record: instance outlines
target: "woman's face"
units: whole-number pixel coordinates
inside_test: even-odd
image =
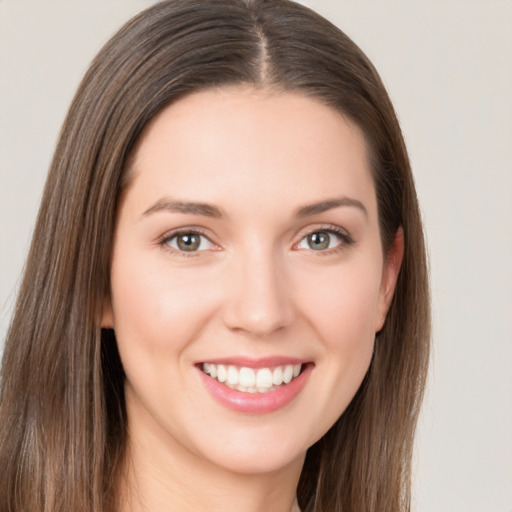
[[[116,228],[111,273],[112,302],[105,309],[103,324],[113,325],[126,375],[126,397],[130,435],[158,457],[167,451],[243,473],[268,472],[302,461],[305,451],[331,427],[353,398],[370,364],[376,331],[383,325],[401,259],[401,241],[398,237],[388,258],[382,254],[375,192],[361,131],[336,111],[302,95],[240,89],[196,93],[166,108],[147,129],[135,155],[130,184],[122,197]]]

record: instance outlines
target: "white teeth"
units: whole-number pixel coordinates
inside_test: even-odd
[[[268,388],[272,387],[273,384],[272,379],[272,373],[270,369],[268,368],[262,368],[264,369],[259,369],[256,376],[256,387],[259,388]]]
[[[278,386],[282,384],[283,382],[283,372],[281,367],[278,367],[274,369],[273,374],[273,384],[276,386]]]
[[[301,373],[302,364],[278,366],[272,369],[268,368],[253,369],[248,367],[227,366],[220,364],[204,363],[202,367],[203,371],[215,379],[231,388],[244,392],[251,393],[264,393],[270,391],[283,384],[288,384]]]
[[[246,367],[241,367],[239,374],[239,384],[244,387],[251,388],[255,386],[256,382],[256,376],[254,370]]]
[[[229,385],[236,386],[239,382],[239,372],[236,367],[232,366],[229,366],[227,372],[227,381]]]
[[[222,383],[224,383],[227,379],[227,373],[226,369],[224,365],[217,365],[217,380]],[[216,365],[212,365],[210,366],[214,366]]]
[[[287,384],[292,381],[293,375],[293,366],[289,365],[287,365],[283,373],[283,381]]]

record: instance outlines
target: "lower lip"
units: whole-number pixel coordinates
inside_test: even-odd
[[[276,411],[284,407],[292,401],[300,392],[304,386],[313,368],[313,364],[308,364],[303,369],[300,375],[294,379],[288,384],[284,384],[274,390],[263,393],[255,392],[256,393],[243,392],[230,388],[207,375],[203,371],[198,368],[201,377],[204,384],[214,399],[227,408],[237,412],[255,414],[264,414]]]

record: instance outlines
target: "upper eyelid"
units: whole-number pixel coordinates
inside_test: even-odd
[[[304,227],[297,232],[294,237],[295,241],[293,245],[295,245],[300,242],[303,238],[313,233],[322,231],[334,233],[336,235],[353,240],[352,234],[346,229],[338,225],[326,223],[321,223],[316,225]],[[215,237],[207,230],[198,226],[189,226],[172,229],[157,238],[157,242],[160,244],[164,243],[177,236],[184,234],[196,234],[205,237],[211,243],[216,246],[220,247],[220,244],[214,240]]]
[[[170,230],[159,236],[157,240],[160,242],[168,240],[180,235],[187,234],[195,234],[206,237],[211,243],[216,243],[212,241],[212,236],[205,230],[199,227],[192,227],[178,228]]]
[[[351,234],[348,230],[337,225],[331,224],[318,224],[320,225],[310,226],[300,230],[296,236],[301,240],[301,239],[310,234],[317,232],[323,232],[321,231],[331,232],[341,236],[345,236],[351,238],[353,238]]]
[[[190,229],[187,228],[183,229],[178,229],[170,231],[158,238],[156,244],[160,249],[164,250],[169,254],[181,258],[188,258],[199,257],[203,253],[209,251],[216,251],[221,250],[221,247],[217,244],[207,235],[199,229]],[[185,235],[188,234],[195,234],[205,238],[211,246],[201,250],[185,251],[172,246],[169,242],[180,235]]]
[[[331,254],[354,243],[355,241],[351,233],[345,229],[337,225],[328,224],[330,225],[326,225],[311,227],[297,236],[298,240],[292,246],[295,250],[299,244],[308,236],[314,233],[321,232],[327,232],[335,235],[340,239],[340,243],[333,248],[320,251],[315,251],[317,255],[326,254]]]

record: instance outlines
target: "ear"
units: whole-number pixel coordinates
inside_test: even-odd
[[[380,288],[380,293],[378,311],[376,321],[375,332],[379,332],[383,328],[386,318],[394,293],[403,258],[404,250],[404,235],[402,227],[399,227],[396,233],[391,247],[385,257],[381,283]]]
[[[114,325],[113,313],[112,309],[111,300],[109,299],[105,299],[103,306],[102,314],[100,324],[102,328],[108,329],[112,329]]]

